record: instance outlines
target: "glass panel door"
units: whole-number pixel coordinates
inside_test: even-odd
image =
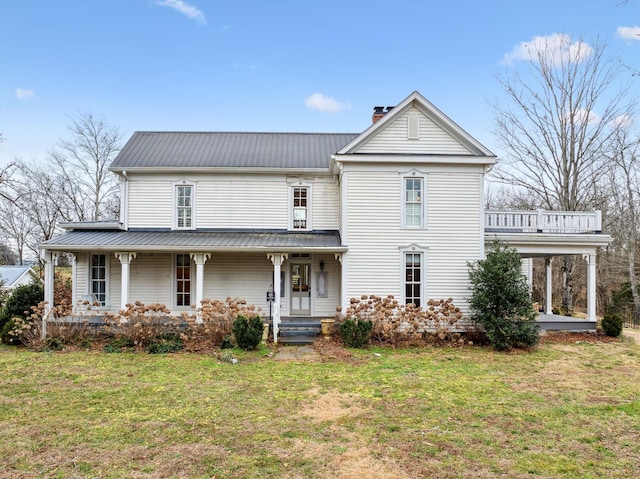
[[[291,314],[305,315],[309,315],[311,311],[311,296],[310,273],[310,263],[291,263]]]

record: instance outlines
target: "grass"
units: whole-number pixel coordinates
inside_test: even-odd
[[[262,352],[234,352],[241,361],[233,366],[210,355],[182,354],[169,355],[111,354],[96,352],[35,353],[9,348],[0,349],[0,478],[121,478],[274,478],[495,478],[619,478],[640,477],[640,346],[628,339],[618,343],[545,344],[531,354],[502,354],[481,348],[369,349],[346,361],[314,362],[280,362]]]

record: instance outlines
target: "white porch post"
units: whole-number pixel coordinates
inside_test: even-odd
[[[72,311],[76,311],[75,310],[78,304],[77,294],[77,290],[76,286],[77,282],[76,275],[77,277],[77,254],[73,253],[70,255],[72,263]]]
[[[588,262],[588,276],[587,280],[588,284],[587,291],[587,320],[596,321],[596,253],[592,254],[584,255],[585,260]]]
[[[54,307],[54,270],[56,254],[53,253],[47,250],[42,250],[41,255],[41,259],[44,263],[44,299],[47,303],[45,309],[42,321],[42,339],[46,338],[47,332],[47,322],[50,318]]]
[[[287,253],[268,253],[267,256],[272,262],[274,266],[273,281],[273,286],[275,298],[273,306],[273,333],[274,343],[278,343],[278,336],[280,319],[281,293],[280,283],[281,267],[284,261],[287,257]]]
[[[129,303],[129,299],[130,269],[130,261],[137,257],[137,252],[115,252],[114,254],[121,264],[121,305],[120,309],[122,310],[126,309],[126,305]]]
[[[190,253],[191,258],[192,258],[196,265],[196,308],[200,308],[202,301],[204,298],[204,266],[207,260],[211,258],[211,253]],[[201,323],[202,320],[199,314],[195,322]]]
[[[552,314],[552,262],[554,258],[550,257],[546,259],[546,286],[545,299],[546,303],[545,308],[545,314]]]

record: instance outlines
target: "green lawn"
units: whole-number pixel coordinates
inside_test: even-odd
[[[535,353],[505,354],[482,348],[432,348],[405,350],[372,349],[354,353],[353,359],[322,362],[280,362],[261,353],[241,353],[238,365],[221,362],[211,355],[179,354],[166,356],[88,352],[35,353],[5,347],[0,350],[0,478],[60,477],[217,478],[536,478],[640,478],[640,346],[628,339],[615,343],[543,344]]]

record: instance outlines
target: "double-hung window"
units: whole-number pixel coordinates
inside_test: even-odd
[[[181,307],[187,307],[191,305],[191,259],[189,254],[176,254],[175,259],[175,270],[176,306]]]
[[[96,303],[100,306],[107,306],[107,256],[104,254],[91,254],[90,279],[90,294],[92,301]]]
[[[290,229],[297,230],[307,230],[311,229],[310,216],[310,192],[311,190],[309,186],[293,186],[291,189],[291,203],[290,215],[291,213]]]
[[[404,191],[403,214],[404,215],[403,222],[404,227],[409,228],[420,228],[424,227],[424,178],[411,176],[403,179],[404,184],[403,187]]]
[[[176,229],[194,229],[194,185],[180,184],[175,186],[175,208],[174,212],[175,218],[174,225]]]
[[[423,254],[420,252],[404,252],[404,259],[405,285],[405,304],[413,304],[418,307],[423,305],[422,298],[422,272]]]

